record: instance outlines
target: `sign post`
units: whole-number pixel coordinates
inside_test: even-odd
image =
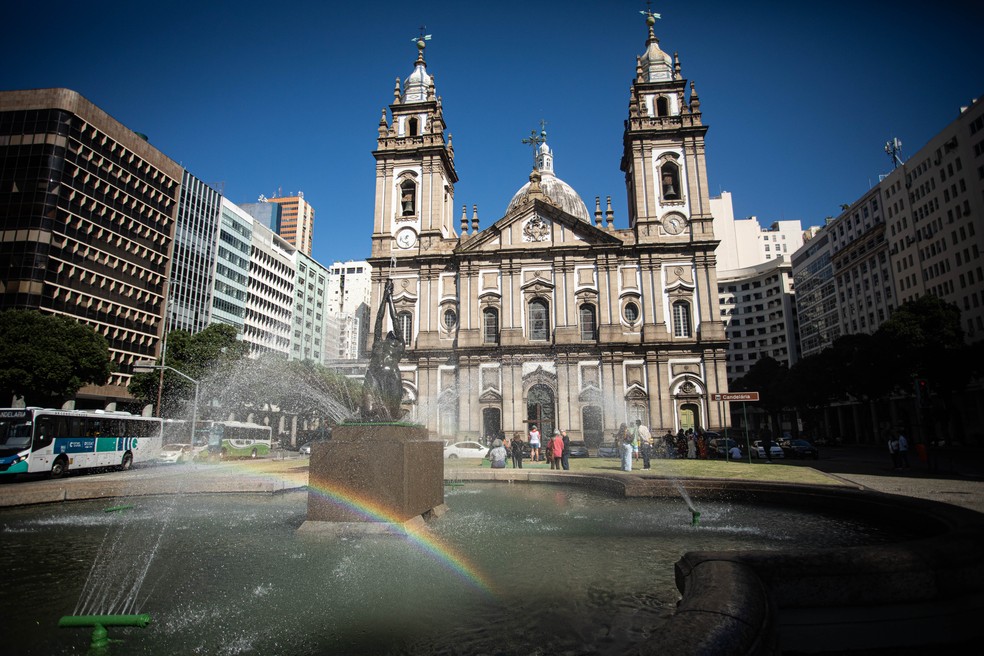
[[[748,432],[746,402],[754,402],[760,400],[760,396],[758,391],[751,391],[747,392],[723,393],[712,393],[712,400],[722,402],[734,402],[741,401],[742,405],[745,428],[746,449],[748,454],[749,464],[751,464],[751,447]],[[727,441],[726,442],[726,459],[729,459],[730,454],[727,454]],[[727,427],[724,434],[727,440]]]

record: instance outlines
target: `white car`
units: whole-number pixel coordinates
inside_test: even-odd
[[[781,447],[777,443],[773,442],[770,448],[770,457],[766,458],[764,446],[762,445],[761,441],[755,441],[752,446],[751,452],[750,454],[752,458],[767,459],[772,460],[779,459],[783,459],[785,455]]]
[[[489,447],[478,442],[472,441],[465,441],[452,444],[444,447],[444,458],[450,459],[463,458],[483,458],[489,450]]]
[[[163,464],[172,464],[191,461],[194,458],[196,449],[189,444],[183,443],[171,443],[163,446],[157,461]]]

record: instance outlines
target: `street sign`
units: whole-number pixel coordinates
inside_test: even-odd
[[[759,401],[759,392],[754,391],[752,392],[722,393],[712,393],[712,401]]]

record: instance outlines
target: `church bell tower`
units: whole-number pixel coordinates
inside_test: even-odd
[[[707,128],[702,123],[699,98],[692,82],[687,97],[687,81],[682,77],[679,56],[671,57],[661,50],[653,27],[659,15],[649,11],[646,15],[648,34],[645,53],[637,58],[636,73],[630,92],[629,117],[625,122],[621,168],[626,177],[630,229],[635,231],[639,242],[675,241],[679,238],[713,239],[706,168],[704,140]]]
[[[424,52],[429,35],[421,35],[415,42],[419,52],[412,72],[403,82],[397,78],[388,117],[385,108],[379,121],[377,147],[373,154],[376,160],[376,184],[372,258],[416,257],[438,246],[442,241],[456,239],[452,215],[454,185],[457,181],[450,135],[446,141],[441,99],[435,96],[434,77],[427,72]]]

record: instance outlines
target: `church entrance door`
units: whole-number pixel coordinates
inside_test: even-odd
[[[542,443],[545,444],[548,439],[553,436],[553,432],[556,427],[554,393],[547,385],[537,384],[530,389],[527,401],[527,426],[537,425],[540,431]]]
[[[487,438],[494,439],[498,437],[501,431],[501,412],[499,408],[488,407],[483,409],[483,438]]]

